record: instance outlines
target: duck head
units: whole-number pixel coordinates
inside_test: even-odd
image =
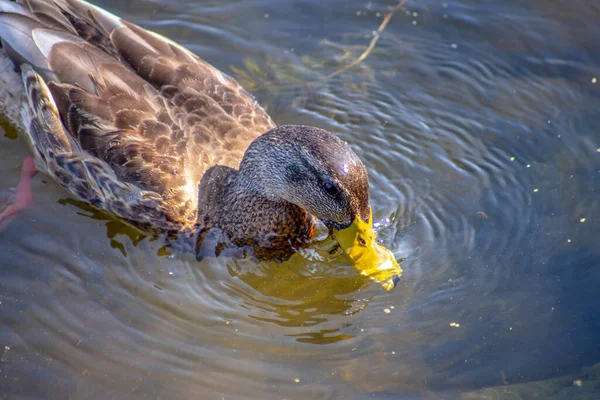
[[[285,200],[302,208],[325,224],[334,238],[359,271],[365,275],[371,275],[375,272],[397,270],[395,276],[389,279],[387,290],[396,285],[401,270],[391,252],[375,242],[376,235],[373,231],[371,209],[369,205],[369,187],[367,171],[360,159],[345,142],[326,130],[307,126],[280,126],[260,136],[249,146],[240,165],[240,172],[253,175],[248,181],[258,182],[268,196]]]

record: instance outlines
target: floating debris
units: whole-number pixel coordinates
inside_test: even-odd
[[[336,76],[344,72],[350,68],[353,67],[366,59],[373,50],[383,31],[386,27],[394,14],[398,10],[403,7],[407,0],[400,0],[400,2],[387,13],[381,23],[367,48],[359,57],[349,64],[337,70],[330,74],[326,77],[319,83],[323,83]],[[413,21],[413,25],[416,25],[416,21]]]
[[[585,223],[586,219],[587,218],[580,218],[580,223]]]
[[[595,77],[592,78],[592,82],[593,84],[597,83],[598,79]]]
[[[538,192],[539,190],[540,189],[536,188],[535,187],[534,192]]]
[[[567,242],[570,243],[572,242],[571,239],[568,239]]]
[[[299,378],[295,378],[294,381],[294,382],[299,383],[300,383],[300,379]]]
[[[514,161],[515,159],[515,157],[510,157],[510,161]]]
[[[579,379],[573,381],[573,386],[582,387],[582,381]]]
[[[392,311],[388,308],[385,308],[383,311],[387,314],[388,314]]]
[[[456,322],[452,322],[448,325],[451,327],[455,327],[456,328],[460,327],[460,324]]]
[[[10,347],[5,345],[4,350],[4,352],[1,358],[0,357],[0,362],[5,362],[5,358],[7,353],[10,349]]]

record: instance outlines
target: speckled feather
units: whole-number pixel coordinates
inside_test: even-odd
[[[54,40],[47,54],[48,73],[39,72],[48,82],[48,86],[68,134],[77,141],[83,151],[106,162],[119,180],[133,184],[141,190],[154,192],[170,205],[168,219],[187,225],[195,222],[197,206],[197,185],[206,170],[215,164],[237,167],[249,143],[274,125],[270,118],[251,96],[233,80],[177,44],[132,24],[109,15],[83,2],[66,0],[55,3],[37,0],[22,3],[36,20],[34,32],[41,24],[61,31],[63,40]],[[11,20],[11,14],[2,14],[4,23]]]

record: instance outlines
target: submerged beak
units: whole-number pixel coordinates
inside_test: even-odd
[[[394,288],[399,281],[402,270],[389,249],[379,245],[375,242],[376,234],[373,230],[372,219],[372,210],[370,210],[369,222],[364,222],[357,216],[351,225],[347,228],[340,230],[334,232],[333,237],[353,262],[355,267],[361,274],[381,283],[386,290],[390,290]]]

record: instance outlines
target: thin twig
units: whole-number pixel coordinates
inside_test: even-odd
[[[322,80],[321,84],[353,67],[366,59],[373,50],[377,42],[381,36],[381,34],[388,24],[395,12],[402,8],[407,1],[408,0],[401,0],[390,12],[386,14],[382,22],[377,30],[368,47],[359,57],[349,64],[345,66],[340,68],[329,75]]]

